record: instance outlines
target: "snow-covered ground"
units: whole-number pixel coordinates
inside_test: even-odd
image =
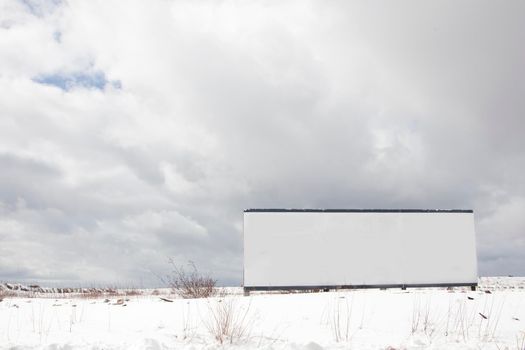
[[[229,294],[218,298],[186,300],[160,295],[147,295],[90,299],[85,297],[25,297],[21,294],[15,297],[6,297],[0,304],[0,349],[217,349],[221,348],[244,349],[252,348],[271,349],[443,349],[497,349],[522,350],[525,345],[525,278],[485,278],[480,280],[480,290],[473,292],[468,289],[407,289],[338,291],[323,293],[257,294],[246,297],[239,295],[240,289],[228,289]],[[160,297],[174,300],[165,302]]]

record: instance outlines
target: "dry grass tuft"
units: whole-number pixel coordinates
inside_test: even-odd
[[[519,335],[516,335],[516,350],[525,350],[525,331],[521,331]]]
[[[253,322],[253,318],[248,317],[250,310],[251,300],[248,305],[239,304],[239,299],[234,297],[229,297],[212,300],[208,302],[208,318],[203,320],[204,325],[210,334],[221,344],[227,343],[232,344],[238,343],[248,340]]]
[[[329,316],[330,327],[333,333],[334,340],[337,342],[349,342],[353,335],[351,331],[351,324],[353,304],[353,298],[350,298],[350,304],[348,301],[348,297],[342,297],[338,296],[335,300],[330,311]]]

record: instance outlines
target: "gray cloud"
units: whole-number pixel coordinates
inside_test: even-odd
[[[524,181],[525,147],[524,132],[525,61],[523,3],[511,1],[496,5],[490,2],[422,4],[415,2],[388,4],[291,1],[277,4],[265,3],[166,1],[149,2],[81,1],[6,1],[0,12],[0,121],[0,280],[35,280],[50,284],[86,283],[159,284],[156,275],[168,272],[168,256],[182,263],[190,259],[225,283],[239,283],[242,275],[242,209],[251,207],[472,208],[476,211],[480,274],[524,274]]]

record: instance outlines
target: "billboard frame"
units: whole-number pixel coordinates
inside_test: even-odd
[[[345,289],[381,289],[400,288],[404,290],[407,288],[441,288],[464,287],[469,287],[474,292],[478,286],[478,282],[470,283],[450,283],[396,284],[367,284],[355,285],[351,284],[331,285],[303,285],[269,286],[244,286],[244,256],[243,258],[243,286],[244,294],[248,296],[251,291],[306,291],[317,290],[321,291]],[[472,214],[475,212],[471,209],[303,209],[281,208],[252,208],[243,210],[243,213],[468,213]]]

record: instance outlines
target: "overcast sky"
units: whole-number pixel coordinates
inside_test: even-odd
[[[260,207],[329,208],[474,208],[480,275],[525,275],[525,3],[521,1],[350,2],[344,1],[72,1],[0,0],[0,281],[38,281],[44,284],[101,284],[156,285],[167,270],[169,256],[181,263],[191,260],[226,284],[239,284],[242,276],[242,210]]]

